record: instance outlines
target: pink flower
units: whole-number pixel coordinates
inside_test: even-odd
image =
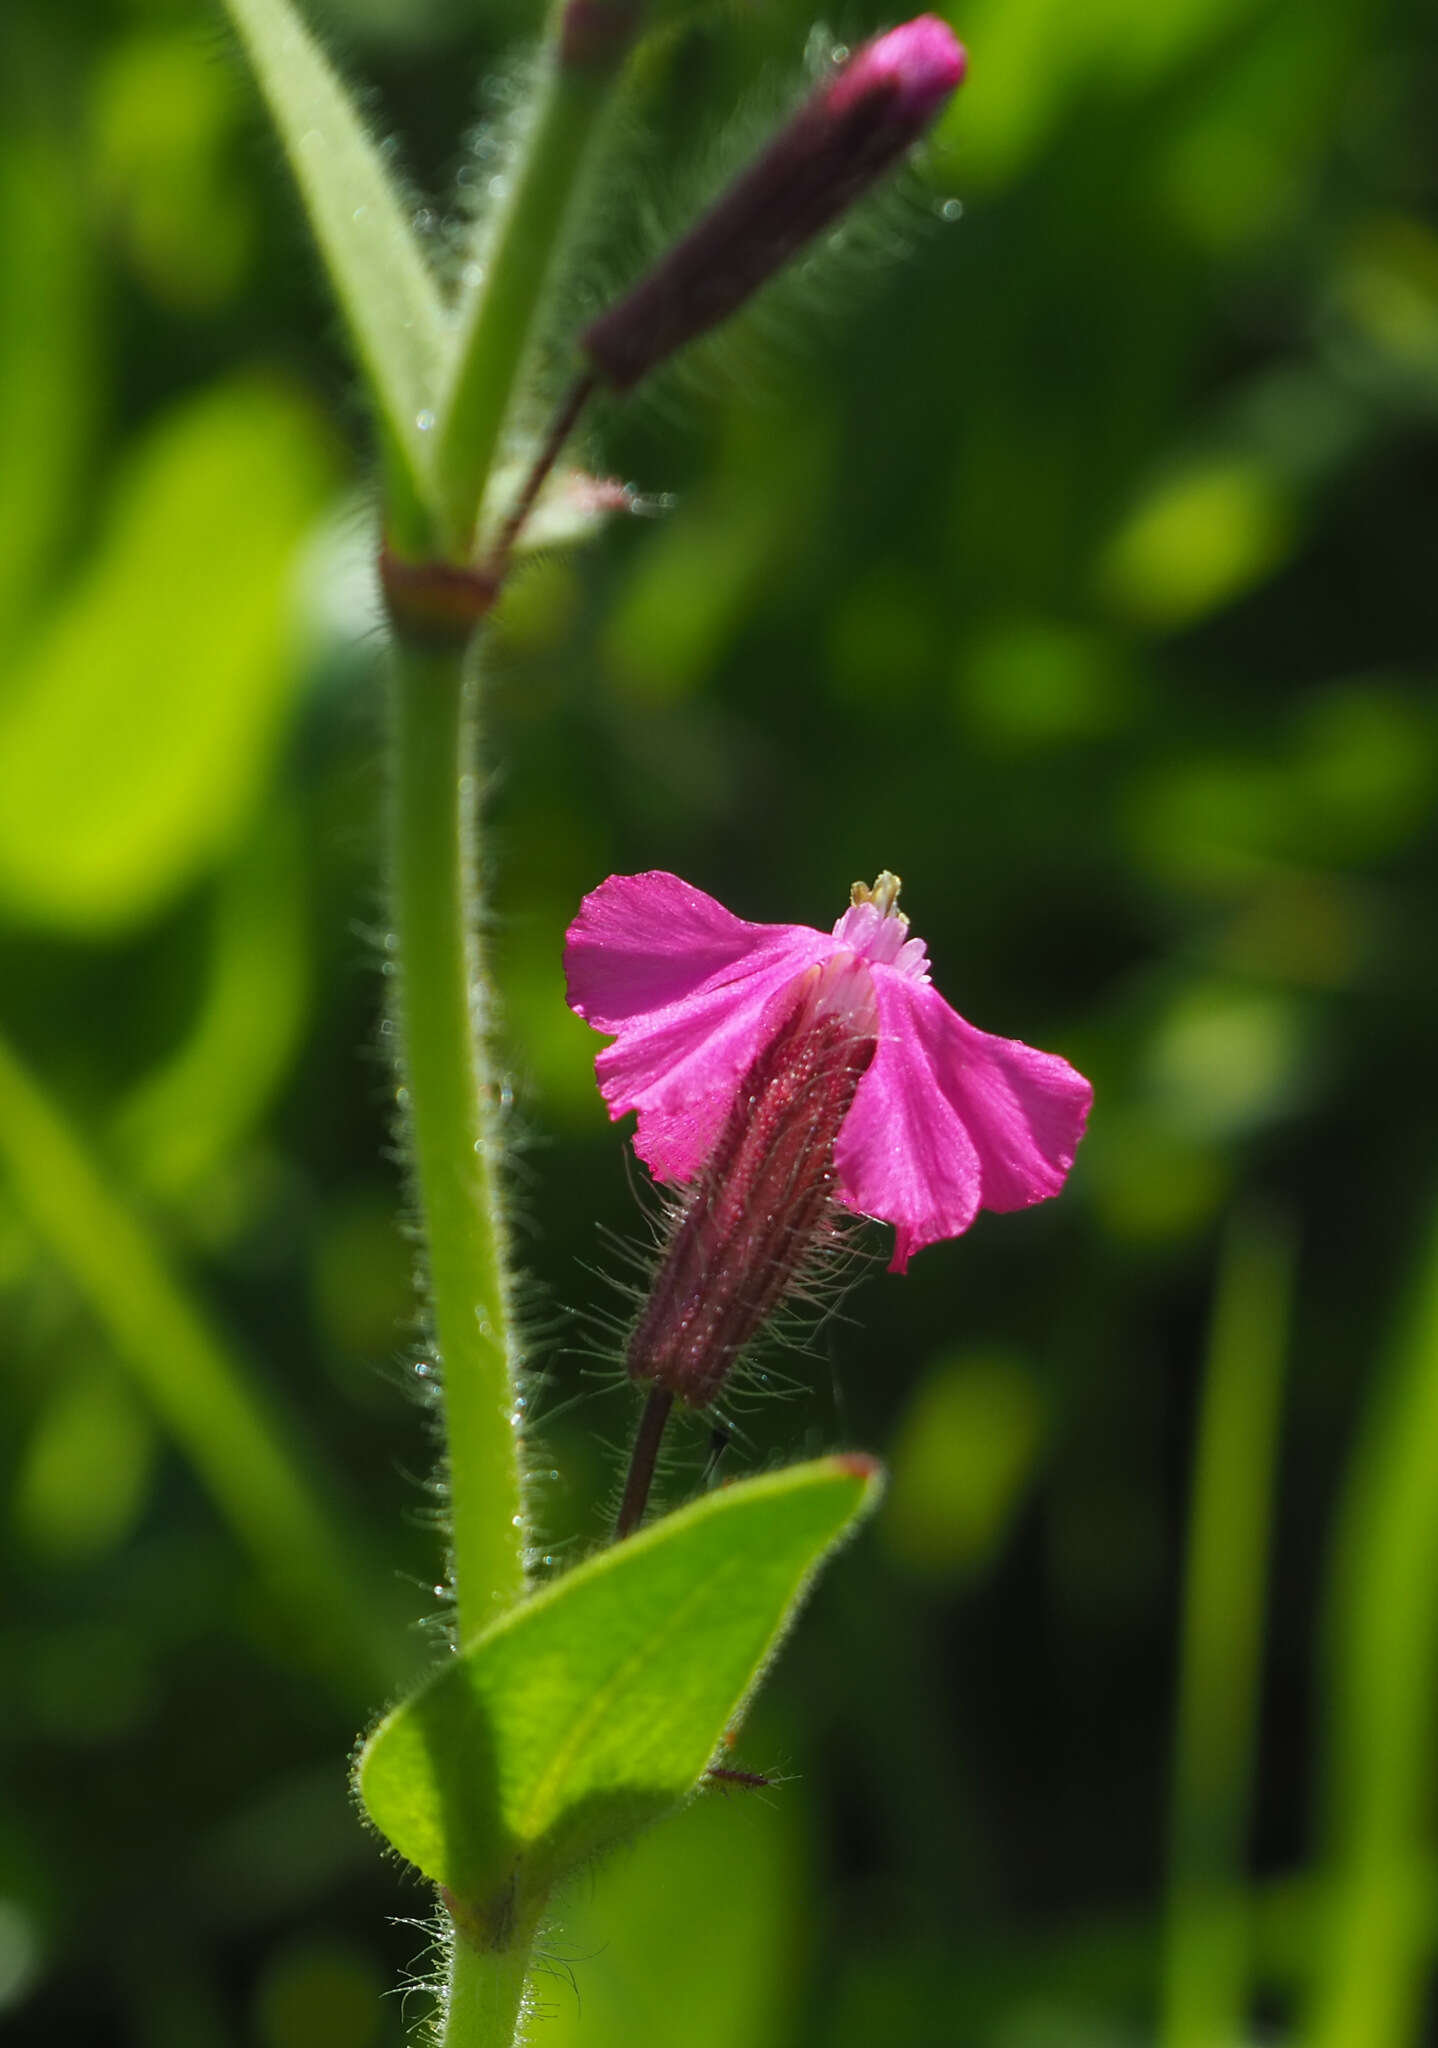
[[[636,1151],[663,1183],[690,1183],[701,1174],[756,1057],[794,1013],[799,978],[823,966],[824,1016],[851,1017],[854,1034],[877,1039],[833,1144],[834,1197],[856,1213],[892,1223],[896,1232],[891,1270],[903,1271],[913,1251],[968,1230],[980,1208],[1007,1212],[1057,1194],[1072,1164],[1091,1101],[1090,1084],[1059,1057],[978,1030],[956,1014],[931,985],[926,951],[895,907],[899,883],[883,874],[871,890],[856,884],[850,906],[828,934],[801,925],[762,925],[736,918],[712,898],[667,872],[610,878],[585,899],[566,939],[570,1007],[616,1041],[596,1058],[597,1077],[613,1118],[637,1111]]]

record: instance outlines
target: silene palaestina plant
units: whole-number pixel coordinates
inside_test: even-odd
[[[454,1654],[371,1732],[355,1774],[366,1812],[395,1849],[439,1889],[450,1931],[438,2036],[447,2048],[507,2048],[523,2031],[534,1939],[564,1878],[609,1844],[685,1802],[705,1779],[817,1566],[874,1499],[878,1472],[864,1455],[837,1455],[712,1490],[642,1527],[656,1455],[674,1401],[705,1411],[770,1315],[813,1269],[846,1211],[892,1224],[896,1271],[922,1246],[965,1231],[979,1208],[1013,1210],[1059,1191],[1084,1125],[1090,1090],[1064,1061],[974,1029],[932,987],[923,943],[908,935],[893,875],[859,886],[831,932],[744,922],[669,873],[610,878],[586,898],[568,938],[572,1006],[614,1042],[598,1056],[599,1084],[614,1116],[637,1110],[636,1150],[671,1196],[664,1241],[626,1352],[645,1399],[613,1543],[539,1588],[529,1584],[521,1389],[478,911],[476,790],[486,617],[526,547],[580,534],[623,496],[560,464],[593,391],[624,394],[676,350],[724,320],[904,156],[963,78],[965,56],[945,23],[927,15],[880,35],[834,65],[751,164],[638,283],[569,342],[570,371],[536,441],[535,338],[580,197],[603,172],[603,133],[625,65],[648,24],[643,0],[563,0],[553,10],[502,198],[450,288],[416,241],[405,205],[344,90],[286,0],[226,0],[291,164],[373,404],[384,512],[378,564],[391,630],[390,884],[404,1132],[423,1250],[431,1354],[441,1367]]]

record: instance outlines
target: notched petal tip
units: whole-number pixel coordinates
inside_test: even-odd
[[[1060,1192],[1086,1123],[1092,1090],[1062,1058],[978,1031],[958,1016],[935,990],[881,965],[874,970],[881,1017],[881,1045],[835,1150],[845,1204],[895,1226],[891,1271],[903,1272],[913,1254],[933,1242],[964,1234],[981,1208],[999,1211],[1025,1207]]]

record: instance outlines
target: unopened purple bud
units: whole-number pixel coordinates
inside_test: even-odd
[[[793,984],[788,1005],[742,1081],[715,1147],[680,1217],[627,1352],[630,1377],[650,1381],[698,1409],[710,1404],[733,1365],[833,1233],[834,1143],[877,1047],[878,1011],[871,978],[853,955],[845,954],[806,970]]]
[[[765,150],[645,278],[585,331],[581,343],[599,375],[615,389],[626,390],[677,348],[723,321],[803,246],[867,191],[921,135],[965,75],[966,54],[944,21],[926,14],[869,42],[796,113]]]
[[[860,49],[829,88],[827,98],[831,111],[841,110],[863,94],[879,89],[894,90],[901,115],[914,126],[909,141],[924,129],[963,80],[968,58],[945,21],[934,15],[922,15],[874,39]]]

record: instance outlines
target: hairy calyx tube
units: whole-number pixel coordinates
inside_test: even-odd
[[[699,1179],[681,1201],[653,1286],[627,1347],[628,1373],[654,1389],[639,1433],[616,1533],[626,1535],[641,1517],[664,1423],[675,1396],[701,1410],[714,1401],[731,1369],[784,1298],[804,1276],[834,1232],[834,1144],[876,1048],[878,1017],[871,984],[856,957],[843,955],[806,969],[782,994],[774,1030],[741,1081],[711,1157]]]

